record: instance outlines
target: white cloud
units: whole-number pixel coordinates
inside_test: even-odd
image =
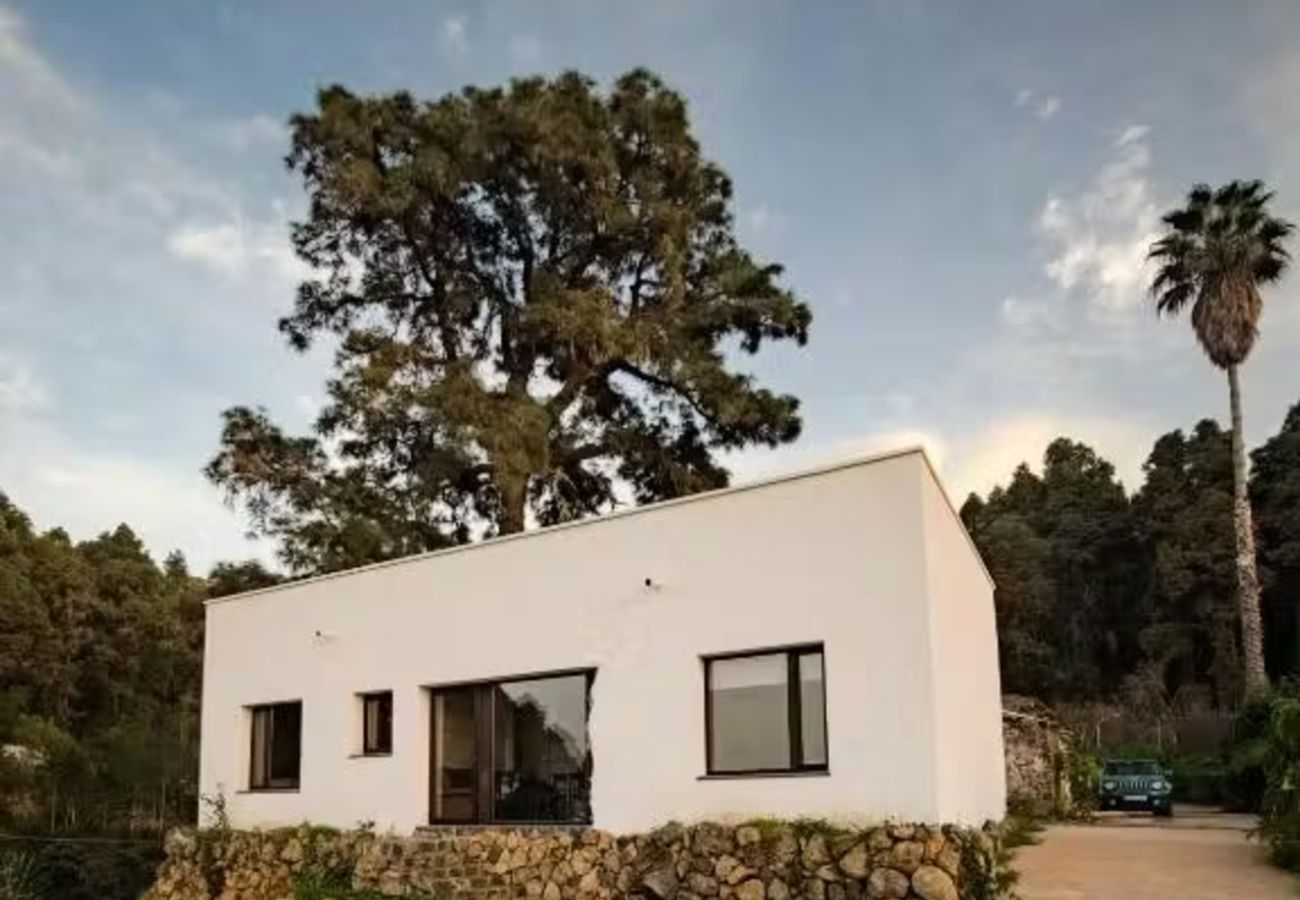
[[[451,16],[442,21],[440,32],[440,38],[443,45],[458,54],[467,54],[470,49],[469,45],[468,28],[466,20],[463,16]]]
[[[63,527],[76,539],[89,539],[125,521],[146,543],[157,557],[177,548],[183,551],[194,572],[205,572],[217,560],[255,557],[270,562],[274,553],[265,542],[244,539],[236,513],[223,505],[215,488],[207,484],[199,472],[177,471],[168,461],[84,453],[69,445],[60,434],[31,422],[0,423],[0,429],[16,438],[0,445],[0,485],[13,501],[30,515],[39,528]]]
[[[48,62],[29,42],[24,21],[17,12],[0,4],[0,80],[12,90],[31,95],[39,96],[44,102],[57,102],[64,105],[75,106],[77,102],[76,95]]]
[[[1022,89],[1015,95],[1015,103],[1016,107],[1030,110],[1035,117],[1042,121],[1048,120],[1055,116],[1061,108],[1063,102],[1059,96],[1052,94],[1042,94],[1031,89]]]
[[[266,114],[256,114],[251,116],[216,123],[214,129],[222,141],[231,149],[237,152],[264,147],[283,148],[288,145],[289,133],[286,123]]]
[[[305,277],[309,269],[294,253],[288,241],[286,225],[281,224],[255,223],[238,220],[209,225],[188,224],[180,227],[167,236],[166,245],[168,252],[179,259],[203,265],[227,277],[240,278],[252,274],[269,272],[286,280],[295,282]]]
[[[26,413],[42,409],[47,405],[48,399],[46,388],[36,377],[30,369],[13,358],[0,351],[0,414]]]
[[[1145,298],[1146,280],[1149,273],[1146,257],[1150,243],[1158,236],[1159,213],[1149,175],[1151,156],[1144,125],[1128,127],[1113,144],[1112,155],[1085,189],[1072,196],[1050,195],[1039,218],[1038,230],[1051,247],[1051,256],[1044,269],[1048,277],[1062,289],[1083,291],[1101,309],[1118,310],[1137,308]]]

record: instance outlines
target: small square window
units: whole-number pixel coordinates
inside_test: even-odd
[[[826,741],[826,715],[822,647],[818,645],[705,658],[707,741],[706,753],[708,774],[755,774],[827,770],[828,760]]]
[[[368,693],[361,695],[362,707],[362,754],[367,755],[386,755],[392,753],[392,691]]]
[[[249,790],[296,790],[300,783],[302,712],[302,702],[292,702],[262,705],[251,707],[251,752]]]

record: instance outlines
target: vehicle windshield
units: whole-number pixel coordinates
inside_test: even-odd
[[[1141,760],[1139,761],[1111,761],[1106,763],[1104,769],[1105,775],[1122,776],[1151,775],[1159,775],[1163,773],[1157,762]]]

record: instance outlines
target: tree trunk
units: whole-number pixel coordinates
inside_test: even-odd
[[[1270,686],[1265,668],[1259,586],[1256,566],[1256,556],[1251,509],[1248,494],[1240,392],[1237,365],[1228,366],[1231,413],[1231,439],[1234,497],[1234,523],[1236,554],[1237,601],[1241,627],[1245,694],[1249,698],[1266,693]]]
[[[502,535],[523,532],[525,525],[526,491],[526,480],[509,475],[498,478],[498,490],[500,501],[500,515],[498,523],[498,533]]]

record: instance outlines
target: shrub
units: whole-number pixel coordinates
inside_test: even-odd
[[[33,860],[29,853],[11,850],[0,853],[0,900],[39,900],[36,890],[36,874]]]
[[[1283,698],[1272,701],[1263,756],[1265,783],[1261,813],[1260,835],[1269,842],[1274,862],[1289,869],[1300,870],[1300,699]]]
[[[163,857],[161,847],[153,843],[93,842],[78,843],[55,841],[38,844],[28,854],[31,861],[31,886],[33,900],[136,900],[151,884],[157,867]],[[10,900],[1,893],[0,898]]]

